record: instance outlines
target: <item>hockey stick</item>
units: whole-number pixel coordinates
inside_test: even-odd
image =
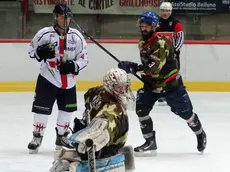
[[[88,164],[89,172],[96,172],[96,163],[95,148],[94,143],[92,139],[87,139],[85,142],[86,147],[87,151],[88,159]],[[91,121],[90,115],[91,109],[90,105],[88,103],[84,106],[86,106],[85,115],[84,117],[86,121],[87,125],[89,125]]]
[[[67,30],[68,26],[67,25],[68,9],[67,0],[65,0],[64,18],[64,31],[59,37],[59,44],[60,48],[59,46],[60,63],[65,63],[67,59],[67,55],[66,51],[67,41],[66,42],[67,36]],[[66,75],[61,74],[61,84],[62,82],[63,86],[66,86],[66,82],[67,78]]]
[[[67,59],[66,54],[67,40],[66,42],[67,36],[67,30],[68,26],[67,26],[68,10],[68,4],[67,0],[65,0],[65,5],[64,20],[64,30],[63,34],[59,37],[60,47],[60,53],[62,56],[62,60],[60,61],[66,62]]]
[[[81,32],[89,39],[99,47],[110,56],[116,61],[119,63],[122,62],[110,52],[104,47],[93,38],[79,26],[77,22],[74,20],[72,16],[68,16],[70,17],[72,22],[75,24],[80,31]],[[145,83],[143,79],[138,75],[135,73],[135,74],[133,73],[134,76],[144,83]]]
[[[96,172],[96,162],[95,151],[95,147],[93,141],[94,140],[88,139],[85,141],[85,144],[87,148],[88,160],[88,164],[89,172]]]
[[[66,57],[67,59],[66,54],[67,40],[67,28],[68,28],[67,24],[67,20],[68,14],[67,15],[68,11],[68,6],[67,2],[68,4],[67,0],[65,2],[65,7],[64,22],[64,58],[63,56],[64,59],[62,60],[66,61],[67,60]]]

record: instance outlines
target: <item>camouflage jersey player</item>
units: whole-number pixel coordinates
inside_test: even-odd
[[[66,170],[79,171],[83,171],[89,168],[83,165],[86,164],[87,156],[85,142],[88,139],[92,139],[96,147],[96,159],[99,159],[96,164],[100,164],[100,169],[105,169],[109,171],[125,171],[124,160],[124,155],[120,153],[121,148],[123,148],[126,142],[129,128],[128,123],[128,117],[126,111],[126,107],[128,95],[128,91],[130,86],[130,80],[127,74],[124,70],[118,68],[116,69],[112,69],[108,71],[104,78],[104,82],[103,86],[94,87],[88,90],[84,95],[85,99],[85,105],[86,109],[85,111],[83,121],[75,118],[74,123],[74,134],[70,138],[71,143],[76,146],[77,153],[79,157],[82,161],[81,163],[77,162],[70,163],[70,164]],[[71,158],[77,158],[69,156],[68,158],[60,158],[59,161],[62,160],[58,165],[54,165],[51,170],[53,172],[58,172],[63,163],[63,160],[67,160]],[[67,157],[65,155],[61,157]]]
[[[138,71],[142,72],[142,77],[144,81],[144,87],[137,91],[136,112],[139,118],[141,129],[143,136],[146,141],[144,144],[134,149],[135,152],[142,152],[156,150],[157,148],[155,133],[153,129],[153,123],[151,118],[149,114],[153,107],[156,101],[161,97],[165,97],[167,104],[171,107],[171,111],[186,121],[191,130],[196,134],[198,144],[197,147],[198,151],[203,151],[206,146],[206,135],[203,129],[200,121],[196,113],[193,112],[193,107],[188,94],[182,82],[182,78],[178,72],[178,63],[177,59],[173,56],[173,48],[171,44],[167,38],[163,36],[159,36],[155,31],[159,20],[156,14],[152,12],[146,12],[141,15],[139,21],[139,25],[142,34],[142,38],[139,43],[141,60],[142,64],[140,66],[136,63],[128,61],[124,61],[120,62],[118,66],[123,69],[128,73],[137,73]]]

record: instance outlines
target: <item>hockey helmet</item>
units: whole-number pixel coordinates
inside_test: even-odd
[[[135,97],[132,92],[130,87],[131,83],[131,81],[129,75],[123,69],[117,68],[112,68],[106,73],[103,79],[103,83],[105,90],[116,97],[116,98],[123,106],[125,108],[133,109],[134,106],[133,105],[135,101]]]
[[[171,3],[169,2],[162,2],[162,4],[160,6],[160,10],[167,10],[172,11],[172,7],[173,8]]]
[[[144,23],[146,23],[150,25],[157,26],[159,22],[159,18],[157,14],[153,12],[144,12],[144,13],[140,15],[139,20],[139,24]]]
[[[56,14],[63,15],[67,13],[68,15],[72,14],[71,9],[64,4],[56,4],[54,8],[53,13]]]
[[[160,6],[160,17],[164,19],[167,19],[171,16],[173,7],[172,8],[172,4],[169,2],[163,2]]]

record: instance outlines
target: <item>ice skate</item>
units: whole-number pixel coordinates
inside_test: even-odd
[[[135,156],[156,156],[157,154],[157,146],[155,136],[147,139],[146,139],[145,143],[142,145],[135,148],[134,147],[134,152]]]
[[[56,143],[56,148],[54,149],[58,150],[62,150],[61,149],[63,146],[69,148],[75,148],[71,145],[70,144],[67,137],[70,132],[68,131],[65,132],[64,135],[59,135],[58,132],[57,128],[55,128],[56,132],[56,140],[55,145]]]
[[[39,147],[40,147],[42,142],[43,136],[40,135],[40,133],[34,132],[33,133],[33,137],[32,141],[28,144],[29,153],[32,154],[36,154],[38,151]]]
[[[207,142],[207,137],[205,132],[203,130],[202,133],[198,134],[197,137],[197,148],[199,152],[203,152],[205,150]]]

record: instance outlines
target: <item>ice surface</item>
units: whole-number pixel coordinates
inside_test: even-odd
[[[157,132],[158,152],[158,156],[150,158],[135,158],[137,172],[230,172],[230,93],[205,93],[191,92],[190,96],[193,102],[194,110],[199,116],[207,133],[208,139],[208,146],[203,156],[196,150],[196,139],[194,135],[187,126],[185,122],[171,112],[168,106],[161,107],[156,105],[151,113],[154,123],[154,127]],[[44,136],[43,143],[38,154],[28,155],[27,145],[32,137],[32,125],[33,115],[31,112],[31,106],[33,99],[33,93],[0,93],[0,172],[47,172],[51,165],[53,159],[53,155],[55,136],[55,126],[57,114],[57,108],[55,104],[52,115],[50,116],[47,128]],[[130,122],[130,131],[127,145],[138,146],[144,142],[141,134],[137,117],[135,112],[129,112]],[[80,117],[83,111],[83,93],[78,93],[78,103],[79,111],[74,115]]]

